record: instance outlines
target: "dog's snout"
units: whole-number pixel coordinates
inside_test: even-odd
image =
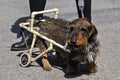
[[[77,37],[78,36],[73,36],[71,40],[71,43],[76,43]]]

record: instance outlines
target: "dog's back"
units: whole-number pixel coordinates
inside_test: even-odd
[[[69,22],[62,19],[54,19],[50,18],[48,19],[44,20],[46,21],[41,21],[39,24],[40,29],[39,32],[45,36],[51,39],[52,39],[58,43],[62,45],[65,45],[66,37],[67,30],[69,26]]]

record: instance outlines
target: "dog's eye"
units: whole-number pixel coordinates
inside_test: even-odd
[[[81,31],[88,32],[88,29],[84,28],[82,28]]]

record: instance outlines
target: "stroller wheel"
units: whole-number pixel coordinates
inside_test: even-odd
[[[31,57],[29,53],[23,53],[20,57],[20,66],[24,67],[28,67],[31,63]]]

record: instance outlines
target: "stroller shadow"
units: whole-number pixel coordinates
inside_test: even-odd
[[[20,18],[16,21],[14,23],[11,28],[11,32],[17,34],[17,38],[21,37],[21,31],[22,29],[19,25],[20,23],[28,21],[26,20],[30,18],[29,16],[25,16],[27,17],[22,17]],[[45,16],[43,16],[43,19],[47,19],[51,17]]]
[[[21,35],[21,30],[22,30],[20,26],[18,25],[22,22],[26,22],[26,20],[30,17],[22,17],[20,18],[16,21],[14,23],[11,28],[11,32],[17,34],[17,37],[18,39]]]

